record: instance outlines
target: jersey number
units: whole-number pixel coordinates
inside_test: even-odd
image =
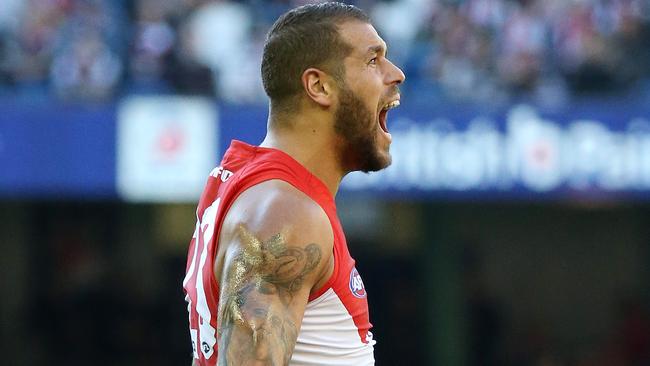
[[[214,234],[215,224],[220,198],[217,198],[204,212],[202,218],[197,222],[193,238],[195,241],[193,257],[183,283],[184,287],[195,275],[196,303],[196,310],[198,317],[199,329],[190,329],[194,358],[198,358],[197,346],[203,354],[205,359],[209,358],[213,355],[216,342],[216,332],[215,328],[211,326],[210,321],[212,317],[207,301],[205,291],[204,280],[210,281],[210,278],[204,279],[204,268],[207,262],[208,250],[208,246]],[[191,299],[187,295],[188,309],[191,319],[192,306]],[[200,248],[200,256],[198,253]]]

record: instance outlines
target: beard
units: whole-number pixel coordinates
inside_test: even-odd
[[[385,168],[391,164],[391,157],[388,151],[381,151],[378,145],[377,139],[379,126],[376,119],[378,115],[366,107],[361,99],[344,85],[340,89],[339,107],[334,116],[334,126],[336,133],[342,138],[342,146],[339,159],[342,167],[347,172],[360,170],[366,173],[377,171]]]

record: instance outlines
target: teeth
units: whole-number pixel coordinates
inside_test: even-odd
[[[382,109],[387,110],[389,110],[398,107],[400,105],[400,101],[399,100],[395,100],[395,101],[389,103]]]

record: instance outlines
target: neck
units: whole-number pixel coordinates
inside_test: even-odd
[[[332,195],[335,196],[345,173],[341,167],[337,154],[338,148],[337,138],[331,127],[331,123],[324,123],[322,116],[298,116],[286,118],[279,124],[271,115],[268,125],[267,134],[260,146],[278,149],[286,153],[296,160],[324,183]]]

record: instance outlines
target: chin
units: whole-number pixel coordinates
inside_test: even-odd
[[[379,171],[384,169],[391,165],[392,161],[392,157],[388,151],[377,151],[376,154],[370,157],[370,156],[365,160],[359,169],[355,169],[366,173]]]

